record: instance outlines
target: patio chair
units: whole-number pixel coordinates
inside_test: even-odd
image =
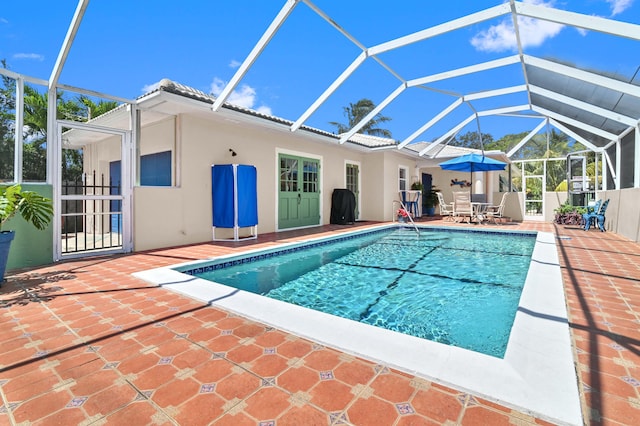
[[[456,222],[458,221],[458,218],[467,218],[467,222],[470,223],[473,216],[473,208],[471,202],[471,197],[469,192],[464,192],[458,191],[453,193],[454,197],[453,206],[453,217]]]
[[[441,192],[437,192],[438,203],[440,208],[440,215],[444,217],[444,220],[453,220],[453,203],[447,203],[445,202],[443,194]]]
[[[492,220],[495,224],[499,224],[498,223],[497,219],[501,219],[503,218],[507,197],[509,193],[505,192],[502,197],[501,201],[499,205],[489,206],[486,209],[484,213],[488,220]]]
[[[609,200],[609,198],[603,202],[600,200],[596,204],[593,209],[593,211],[583,214],[584,226],[584,230],[587,231],[589,230],[594,220],[597,224],[599,229],[603,232],[605,232],[604,224],[605,220],[605,215]]]
[[[596,219],[595,216],[599,211],[600,207],[602,203],[602,200],[597,200],[595,203],[591,204],[586,207],[587,211],[586,213],[582,214],[582,220],[581,224],[582,224],[585,230],[588,230],[591,226],[595,224]],[[587,221],[591,222],[587,226]]]
[[[405,204],[409,213],[413,215],[414,218],[419,216],[419,211],[418,207],[421,193],[420,191],[406,191],[406,202]]]

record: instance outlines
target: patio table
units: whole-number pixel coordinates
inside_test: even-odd
[[[492,205],[492,203],[484,202],[471,202],[473,213],[472,220],[476,220],[480,224],[487,220],[487,216],[485,214],[487,207]]]

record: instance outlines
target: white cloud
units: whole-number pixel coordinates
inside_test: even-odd
[[[604,0],[611,5],[611,16],[614,16],[621,13],[633,5],[633,0]]]
[[[251,108],[255,105],[256,97],[256,93],[255,89],[247,85],[241,85],[240,87],[232,92],[226,100],[231,103],[249,108]]]
[[[229,67],[233,69],[238,68],[241,64],[242,63],[236,60],[231,60],[229,64]]]
[[[159,86],[161,82],[162,81],[159,81],[157,82],[145,85],[142,88],[142,93],[147,93],[157,89]]]
[[[3,24],[7,24],[10,22],[7,19],[3,18],[0,17],[0,23]]]
[[[255,106],[257,97],[256,90],[252,87],[244,84],[232,92],[227,99],[227,102],[243,107],[252,109],[265,114],[271,114],[271,108],[265,105],[262,105],[256,108]],[[215,77],[210,87],[210,93],[217,97],[221,94],[226,84],[227,83],[217,77]]]
[[[515,30],[511,19],[509,18],[498,24],[490,27],[490,28],[477,34],[471,39],[471,43],[477,50],[484,51],[499,52],[517,49]],[[528,47],[534,47],[542,45],[547,39],[555,37],[565,26],[558,24],[526,17],[518,16],[518,23],[520,38],[523,48]],[[546,7],[554,7],[554,0],[547,1],[541,0],[529,0],[524,2]]]
[[[43,61],[44,59],[44,55],[33,53],[17,53],[12,56],[14,60],[15,59],[22,60],[20,59],[32,60]]]
[[[214,79],[210,87],[210,93],[217,97],[221,93],[224,88],[225,82],[219,78],[218,77],[214,77]]]
[[[270,107],[263,105],[259,107],[256,110],[260,113],[268,115],[273,115]]]

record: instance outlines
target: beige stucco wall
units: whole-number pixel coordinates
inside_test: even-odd
[[[364,208],[360,213],[360,219],[365,220],[385,220],[385,213],[391,217],[390,206],[385,209],[384,203],[385,197],[384,184],[385,186],[384,169],[384,154],[376,154],[374,155],[367,155],[363,156],[363,164],[361,168],[360,178],[361,188],[361,202]]]
[[[176,126],[175,123],[176,117],[172,116],[169,116],[165,119],[144,127],[140,135],[140,155],[146,155],[161,152],[170,151],[174,151],[176,138],[175,137]]]
[[[605,229],[624,236],[636,242],[640,242],[640,188],[627,188],[629,189],[602,191],[598,194],[598,198],[609,199],[610,201],[605,214],[606,219],[605,224]]]
[[[360,202],[360,220],[392,220],[392,201],[398,197],[397,171],[400,164],[408,168],[411,175],[415,165],[413,160],[394,151],[366,153],[349,149],[337,143],[295,133],[220,120],[209,120],[190,115],[181,115],[176,126],[177,164],[179,187],[135,187],[134,192],[134,248],[139,250],[207,241],[212,240],[211,213],[211,165],[236,163],[255,165],[258,176],[258,233],[273,232],[277,230],[278,153],[285,153],[321,159],[321,224],[329,224],[332,189],[345,187],[345,162],[349,161],[360,164],[361,197]],[[150,138],[146,128],[141,129],[141,138],[146,146],[152,139],[158,145],[168,146],[172,144],[167,139],[173,138],[172,121],[153,128],[154,138]],[[228,149],[232,149],[238,154],[233,158]]]
[[[384,155],[383,169],[378,172],[382,180],[383,196],[382,203],[383,213],[382,220],[388,221],[392,220],[398,205],[394,205],[394,200],[400,200],[399,175],[400,166],[408,170],[407,180],[407,190],[416,176],[415,160],[402,156],[396,152],[392,151],[387,151]]]
[[[568,198],[568,195],[566,191],[560,192],[545,192],[544,205],[544,212],[545,218],[549,221],[555,221],[555,210],[566,202]]]
[[[321,224],[329,223],[332,190],[345,187],[345,165],[347,161],[359,164],[361,192],[359,220],[390,221],[394,215],[394,200],[398,200],[398,169],[402,166],[408,169],[408,185],[423,172],[433,175],[433,182],[443,193],[446,200],[451,200],[453,191],[461,188],[450,184],[452,179],[468,180],[469,173],[444,171],[438,168],[417,169],[415,159],[407,157],[394,150],[370,152],[356,151],[319,137],[220,119],[209,119],[188,115],[182,115],[164,120],[141,129],[141,155],[171,150],[174,158],[173,171],[174,187],[135,187],[133,212],[134,251],[210,241],[212,237],[211,216],[211,164],[253,164],[258,170],[258,193],[259,233],[277,231],[278,152],[321,159]],[[622,204],[619,191],[609,191],[600,195],[611,199],[607,217],[607,228],[637,241],[640,236],[640,189],[627,189]],[[120,159],[119,141],[114,137],[103,143],[87,147],[85,157],[86,170],[95,170],[108,176],[109,162]],[[522,220],[522,193],[512,193],[504,214],[517,221]],[[545,199],[545,220],[553,221],[553,210],[566,200],[566,194],[549,192]],[[489,173],[488,178],[493,180],[483,184],[494,203],[500,202],[501,195],[498,191],[498,173]],[[228,150],[233,149],[238,155],[233,158]]]
[[[597,193],[596,198],[604,200],[610,199],[605,215],[605,230],[613,232],[640,243],[640,188],[627,188],[629,189],[602,191]],[[552,210],[564,203],[567,198],[566,192],[548,192],[545,200],[547,203],[545,210],[550,215],[548,219],[553,221],[555,215]]]

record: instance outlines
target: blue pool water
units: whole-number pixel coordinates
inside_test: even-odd
[[[245,259],[212,264],[183,271],[201,278],[338,316],[430,340],[460,347],[503,358],[535,243],[535,234],[527,233],[465,232],[424,228],[419,235],[407,228],[394,228],[304,249],[289,249],[289,253],[254,254]]]

